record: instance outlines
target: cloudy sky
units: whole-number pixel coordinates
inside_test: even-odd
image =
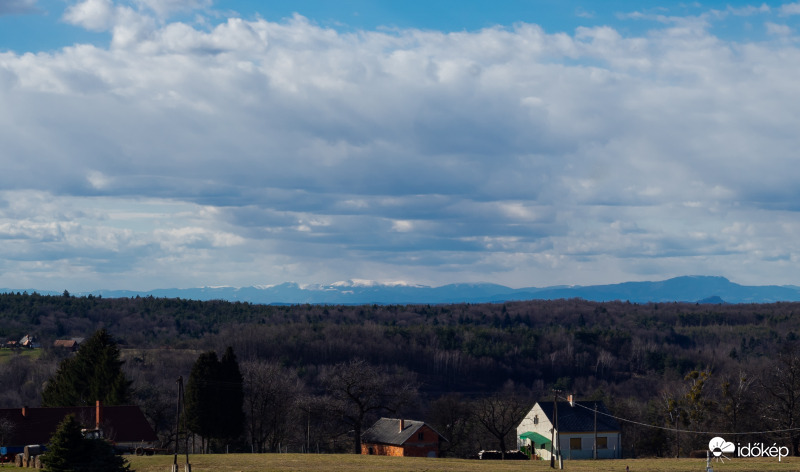
[[[0,5],[0,287],[81,290],[332,282],[351,279],[432,284],[487,281],[515,287],[659,280],[680,275],[721,275],[743,284],[800,284],[800,3],[529,0],[399,2],[388,0],[238,0],[1,0]]]

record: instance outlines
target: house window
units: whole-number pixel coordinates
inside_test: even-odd
[[[570,438],[570,450],[581,450],[582,446],[582,442],[580,437],[576,438]]]
[[[418,440],[420,441],[424,441],[424,432],[419,432],[418,435]]]
[[[598,437],[597,440],[597,449],[608,449],[608,437]]]
[[[538,415],[535,415],[533,419],[533,423],[534,425],[538,425],[539,422]]]

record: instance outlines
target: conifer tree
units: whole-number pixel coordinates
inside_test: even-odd
[[[76,420],[74,415],[68,415],[60,424],[57,430],[51,438],[47,448],[47,452],[42,460],[48,471],[55,472],[71,472],[76,470],[75,468],[82,460],[85,454],[85,446],[84,439],[81,432],[81,426]]]
[[[53,472],[130,472],[130,466],[124,458],[115,454],[112,446],[104,440],[84,438],[81,432],[81,426],[73,415],[68,415],[60,424],[58,428],[50,440],[46,454],[42,457],[42,461],[48,471]]]
[[[221,396],[218,411],[221,416],[221,426],[217,437],[221,439],[233,440],[243,433],[245,418],[243,410],[244,394],[243,379],[236,356],[231,346],[228,346],[221,360],[220,365]]]
[[[185,411],[188,429],[204,438],[210,438],[215,436],[216,424],[218,420],[217,409],[219,405],[219,392],[220,364],[215,352],[209,351],[200,355],[192,367],[187,383],[185,393]]]
[[[59,366],[56,373],[48,382],[42,393],[42,405],[47,407],[64,406],[92,406],[98,400],[107,405],[119,405],[129,403],[131,394],[130,387],[131,383],[125,376],[121,368],[124,362],[120,360],[120,352],[115,342],[104,328],[93,334],[79,349],[75,356],[65,359]]]
[[[243,400],[243,380],[233,348],[228,347],[220,361],[214,351],[201,354],[193,366],[187,384],[185,394],[187,425],[191,431],[203,437],[224,440],[233,440],[241,435],[244,425]]]

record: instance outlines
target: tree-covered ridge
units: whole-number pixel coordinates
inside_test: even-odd
[[[125,374],[133,381],[134,401],[142,406],[159,434],[166,438],[174,423],[175,378],[186,377],[201,353],[232,347],[245,369],[246,433],[253,449],[274,450],[292,434],[306,438],[303,447],[312,448],[314,434],[321,441],[328,434],[343,434],[338,423],[319,424],[300,434],[291,424],[309,424],[332,409],[331,389],[325,377],[336,366],[360,358],[377,370],[412,374],[419,389],[418,403],[403,410],[411,417],[458,416],[477,408],[472,402],[504,390],[532,401],[550,396],[550,388],[556,386],[581,398],[604,399],[615,414],[667,427],[677,419],[682,427],[695,429],[719,427],[739,429],[767,422],[755,399],[793,395],[776,389],[776,379],[766,375],[778,368],[776,359],[791,359],[800,324],[796,315],[800,304],[733,305],[598,303],[576,299],[495,304],[330,306],[318,305],[274,306],[151,298],[111,299],[13,294],[0,295],[0,324],[6,332],[37,334],[46,352],[33,370],[31,361],[19,356],[0,366],[0,381],[23,388],[0,393],[3,406],[36,405],[44,383],[65,355],[51,347],[53,339],[84,335],[104,327],[122,347]],[[667,455],[663,436],[636,431],[636,448]],[[460,455],[475,447],[476,423],[461,423],[449,433],[470,438],[469,447],[452,446]],[[253,414],[279,404],[291,409],[288,414],[254,423]],[[280,391],[253,387],[259,385],[282,385]],[[452,405],[450,413],[430,405]],[[692,446],[689,436],[683,436],[684,447]],[[788,368],[800,367],[800,363],[787,362]]]
[[[794,315],[800,304],[730,305],[597,303],[580,300],[534,301],[499,304],[327,306],[316,305],[270,306],[215,301],[208,302],[154,298],[110,299],[83,297],[0,294],[0,336],[11,339],[34,332],[46,347],[60,337],[85,336],[101,326],[113,333],[123,347],[149,348],[156,347],[223,348],[231,343],[244,361],[257,358],[276,359],[303,370],[319,364],[342,362],[357,357],[384,364],[399,364],[434,380],[437,388],[462,385],[465,379],[484,379],[484,387],[510,379],[523,384],[538,382],[548,384],[564,376],[575,380],[585,377],[617,383],[643,374],[673,372],[678,375],[692,369],[758,358],[773,352],[780,342],[797,338],[800,322]]]

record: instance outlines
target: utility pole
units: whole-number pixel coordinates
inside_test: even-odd
[[[597,403],[595,403],[594,408],[594,438],[593,455],[593,459],[597,459],[598,457],[597,440],[597,412],[598,410]]]
[[[563,459],[562,455],[560,442],[560,438],[557,437],[557,452],[559,465],[559,469],[563,471]],[[558,418],[559,418],[558,414],[557,403],[556,404],[555,418],[556,424],[556,429],[558,429],[560,436],[560,432]],[[562,393],[559,389],[558,393]]]
[[[191,466],[189,462],[188,433],[186,426],[186,419],[183,380],[181,375],[177,380],[178,387],[177,404],[176,426],[175,433],[175,449],[172,468],[171,469],[172,472],[178,472],[178,463],[177,465],[178,450],[180,442],[180,427],[181,419],[183,419],[183,425],[185,441],[186,459],[185,472],[191,472]]]
[[[679,416],[676,408],[675,423],[675,433],[676,437],[675,441],[676,447],[676,459],[679,458],[679,437],[678,420]]]
[[[551,450],[550,467],[555,470],[555,447],[556,441],[555,437],[556,427],[556,414],[557,408],[556,404],[557,396],[557,390],[553,389],[553,416],[551,440]]]
[[[561,456],[560,441],[556,432],[558,429],[558,420],[557,397],[561,392],[561,390],[553,389],[553,425],[552,434],[550,467],[555,469],[555,457],[558,456],[559,464],[559,469],[563,469],[563,461]]]

